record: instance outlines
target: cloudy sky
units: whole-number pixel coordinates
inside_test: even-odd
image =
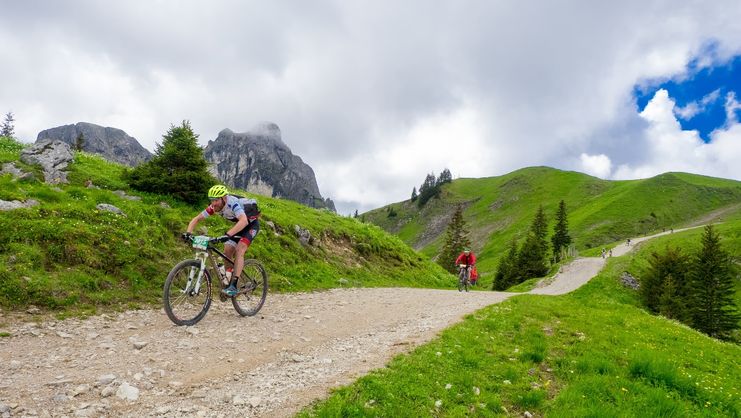
[[[226,127],[241,133],[266,120],[279,124],[285,143],[315,170],[321,193],[334,199],[340,213],[365,210],[408,198],[427,173],[449,168],[455,177],[497,176],[522,167],[538,165],[581,171],[606,179],[646,178],[667,171],[685,171],[741,180],[741,1],[724,1],[416,1],[175,1],[134,0],[128,1],[0,1],[0,113],[14,113],[18,138],[31,143],[42,129],[83,121],[123,129],[151,150],[170,126],[188,118],[204,145]]]

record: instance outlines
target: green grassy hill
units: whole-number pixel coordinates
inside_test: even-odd
[[[580,173],[565,171],[544,167],[534,167],[518,170],[503,176],[477,179],[462,178],[442,186],[441,197],[430,200],[421,210],[409,201],[400,202],[365,213],[362,218],[398,235],[404,241],[431,258],[439,253],[444,237],[445,229],[456,205],[461,204],[465,206],[464,217],[469,228],[473,248],[479,257],[479,268],[483,275],[484,284],[490,281],[500,258],[513,236],[522,237],[526,233],[539,205],[543,205],[549,218],[551,233],[557,204],[562,198],[567,204],[570,232],[578,251],[593,248],[627,238],[660,231],[664,228],[676,228],[696,222],[707,222],[712,220],[741,218],[741,182],[683,173],[667,173],[648,179],[624,181],[606,181]],[[388,206],[393,208],[396,216],[388,217]]]
[[[0,199],[8,201],[36,199],[40,204],[31,208],[0,212],[0,307],[21,308],[31,304],[66,311],[93,312],[102,306],[132,307],[159,302],[165,277],[175,263],[194,254],[178,237],[190,221],[203,207],[192,207],[163,196],[134,192],[120,179],[125,167],[89,154],[76,153],[74,163],[69,166],[69,184],[53,187],[36,180],[15,180],[10,174],[0,175]],[[394,236],[375,226],[329,212],[309,208],[290,201],[257,196],[263,214],[261,232],[247,255],[262,261],[270,274],[271,290],[295,291],[347,286],[405,286],[450,287],[454,279]],[[23,145],[6,138],[0,138],[0,163],[11,162],[43,178],[37,169],[18,162]],[[231,225],[219,217],[211,217],[205,224],[209,236],[222,235]],[[297,225],[312,232],[312,244],[305,246],[299,242],[295,229]],[[121,209],[126,217],[95,209],[98,203],[112,204]],[[114,193],[117,189],[141,198],[140,202],[129,200]],[[89,180],[98,188],[88,188],[83,185]]]
[[[671,244],[692,252],[698,248],[701,228],[664,236],[640,245],[636,253],[609,259],[606,268],[588,283],[570,294],[559,296],[522,295],[478,311],[442,333],[440,337],[408,354],[397,356],[386,368],[374,371],[302,412],[303,417],[376,416],[414,417],[419,416],[523,416],[526,410],[535,416],[566,417],[740,417],[741,410],[741,345],[715,340],[675,321],[648,314],[641,306],[637,292],[621,285],[618,278],[625,270],[639,278],[645,272],[651,252]],[[741,253],[741,221],[735,220],[718,226],[724,248],[738,258]]]

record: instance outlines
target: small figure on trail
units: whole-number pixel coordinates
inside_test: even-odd
[[[475,255],[469,248],[465,248],[463,252],[459,255],[455,261],[456,266],[463,264],[467,266],[467,274],[470,279],[471,284],[474,286],[478,278],[478,274],[475,267],[476,259]]]
[[[626,245],[629,246],[631,245],[631,240],[629,237],[626,242]]]
[[[229,194],[227,188],[223,185],[215,185],[208,190],[208,197],[211,202],[208,207],[192,219],[188,225],[187,230],[183,235],[184,239],[189,240],[196,225],[202,220],[218,212],[226,219],[236,224],[225,233],[225,254],[234,261],[233,266],[227,266],[226,272],[231,281],[226,288],[222,290],[225,295],[231,297],[237,294],[236,284],[237,278],[241,275],[244,264],[244,254],[260,230],[259,218],[260,214],[256,200],[235,195]]]
[[[610,249],[609,252],[609,257],[612,257],[613,256],[612,251],[612,249]]]
[[[606,258],[606,249],[604,248],[602,248],[601,252],[601,256],[603,259]]]

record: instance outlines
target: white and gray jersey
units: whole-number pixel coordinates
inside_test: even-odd
[[[226,195],[226,203],[220,213],[223,218],[233,222],[237,222],[239,216],[243,214],[247,216],[250,221],[258,218],[259,212],[257,209],[257,202],[255,199],[231,195]],[[212,215],[216,212],[211,204],[202,213],[203,217],[206,218]]]

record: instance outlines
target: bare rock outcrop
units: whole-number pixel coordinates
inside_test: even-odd
[[[60,140],[43,140],[26,149],[21,152],[21,161],[28,164],[37,164],[41,165],[46,183],[51,184],[67,183],[66,172],[64,171],[69,163],[73,161],[74,157],[68,144]]]

